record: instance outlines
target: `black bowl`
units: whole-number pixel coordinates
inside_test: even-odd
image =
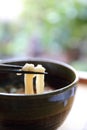
[[[52,90],[50,91],[45,92],[47,93],[31,95],[19,94],[11,93],[6,89],[10,87],[6,87],[9,86],[11,87],[9,88],[16,86],[18,90],[19,89],[21,85],[22,87],[24,86],[23,79],[23,75],[21,76],[17,76],[16,74],[10,73],[1,73],[0,71],[0,87],[4,89],[7,92],[1,92],[0,95],[0,126],[1,130],[55,130],[62,125],[71,108],[73,103],[77,85],[78,80],[78,76],[75,70],[70,66],[64,63],[43,59],[27,59],[23,60],[13,60],[5,61],[2,63],[7,63],[20,65],[24,65],[26,62],[36,64],[34,65],[41,64],[47,69],[45,70],[49,73],[45,76],[45,86],[46,90],[48,87]]]

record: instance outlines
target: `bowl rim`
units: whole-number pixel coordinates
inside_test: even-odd
[[[72,82],[68,85],[67,85],[62,88],[58,89],[48,92],[40,94],[21,94],[7,93],[0,93],[0,97],[1,95],[4,96],[15,96],[19,97],[17,96],[24,97],[28,97],[26,96],[31,97],[35,97],[47,95],[52,95],[62,93],[68,89],[72,88],[72,86],[76,85],[78,83],[79,79],[78,73],[75,68],[68,64],[64,62],[51,59],[45,58],[33,58],[29,57],[31,58],[27,57],[29,58],[21,58],[23,59],[19,58],[15,58],[3,60],[0,61],[0,63],[4,63],[17,62],[22,62],[20,61],[26,62],[30,61],[31,62],[35,61],[36,63],[36,61],[39,62],[45,62],[57,64],[62,66],[68,69],[73,72],[74,76],[75,74],[75,79],[72,81],[74,82]]]

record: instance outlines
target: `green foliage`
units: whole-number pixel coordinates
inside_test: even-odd
[[[7,28],[4,28],[5,24],[4,23],[0,25],[0,42],[1,44],[6,37],[7,36],[9,37],[9,41],[7,41],[13,44],[11,46],[14,51],[12,52],[16,52],[18,55],[19,50],[22,52],[28,43],[27,42],[27,41],[31,42],[31,37],[35,35],[38,37],[38,35],[39,35],[41,42],[46,48],[53,47],[53,43],[55,48],[57,47],[62,48],[66,50],[68,48],[73,48],[74,44],[76,46],[78,46],[78,44],[82,44],[78,41],[86,40],[87,34],[86,32],[87,28],[87,1],[85,0],[41,0],[22,0],[24,5],[24,8],[22,13],[20,17],[20,20],[16,23],[9,23],[5,26],[7,26]],[[15,49],[14,47],[15,45]]]
[[[69,41],[70,42],[76,38],[79,39],[83,38],[84,34],[86,34],[87,22],[87,2],[84,0],[61,0],[63,1],[55,0],[50,0],[52,1],[44,0],[36,0],[38,1],[32,0],[26,0],[24,1],[25,5],[25,9],[22,16],[24,16],[21,18],[25,19],[25,23],[29,30],[32,32],[36,29],[36,26],[40,30],[43,36],[42,37],[43,42],[44,40],[44,44],[50,44],[56,42],[59,44],[61,44],[61,46],[65,48],[66,47],[69,45]],[[82,31],[79,30],[81,29]]]

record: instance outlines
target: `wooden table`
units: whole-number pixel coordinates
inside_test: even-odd
[[[87,130],[87,80],[82,80],[82,78],[78,85],[76,94],[73,106],[67,118],[63,124],[58,130]]]

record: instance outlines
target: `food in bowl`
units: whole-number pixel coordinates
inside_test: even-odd
[[[45,85],[44,87],[46,91],[46,93],[36,94],[25,94],[21,92],[21,94],[17,94],[9,92],[1,92],[0,95],[0,126],[1,130],[10,130],[8,129],[17,130],[29,130],[27,129],[34,130],[55,130],[62,125],[72,107],[74,99],[77,86],[78,78],[77,72],[70,66],[66,64],[61,62],[48,60],[44,59],[27,59],[23,60],[24,59],[20,60],[6,61],[4,63],[10,64],[23,65],[26,63],[33,64],[36,66],[40,64],[45,68],[48,73],[45,77]],[[24,92],[24,84],[23,79],[24,79],[23,75],[18,76],[12,73],[4,73],[4,74],[0,72],[0,84],[1,88],[5,88],[5,91],[7,91],[9,87],[15,86],[15,88],[19,89],[23,89]]]
[[[33,66],[35,65],[33,64],[26,63],[23,67],[21,67],[20,71],[23,71],[24,73],[23,72],[24,76],[24,86],[25,90],[24,93],[27,94],[39,94],[44,93],[44,81],[45,69],[42,65],[38,64],[37,66]],[[36,84],[37,85],[33,86],[33,82],[35,81],[33,81],[35,78],[36,80],[35,79]],[[21,75],[23,73],[19,72],[21,73],[17,73],[17,75]],[[9,72],[8,70],[7,73],[14,73],[11,71]],[[28,71],[32,73],[27,73],[25,72],[29,72]],[[12,92],[17,92],[15,91],[9,91]],[[4,90],[2,89],[0,89],[0,90]],[[4,73],[3,70],[2,72]],[[12,89],[15,90],[17,89]]]

